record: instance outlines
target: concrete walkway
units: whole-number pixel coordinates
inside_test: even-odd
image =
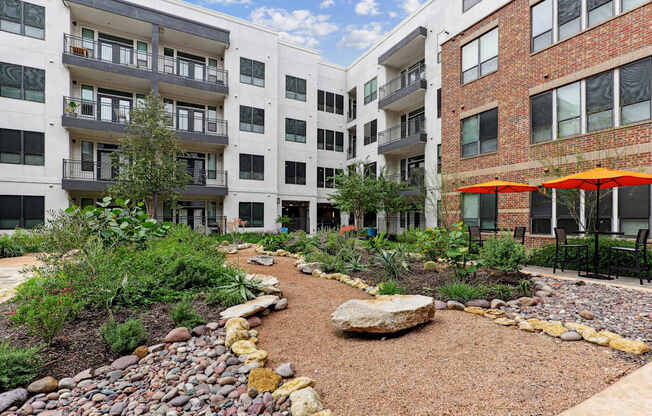
[[[652,413],[652,362],[619,380],[619,381],[574,407],[560,414],[560,416],[590,416],[603,415],[650,416]]]
[[[0,259],[0,304],[12,298],[16,287],[21,283],[31,277],[31,273],[24,273],[23,271],[26,267],[40,264],[35,255],[25,255],[25,256],[9,258],[4,258]]]
[[[558,268],[556,273],[553,274],[553,268],[534,266],[527,266],[522,271],[526,273],[565,280],[581,280],[586,282],[623,287],[633,289],[652,291],[652,283],[648,283],[644,278],[644,285],[640,285],[639,279],[634,277],[619,277],[618,279],[610,280],[604,280],[578,277],[577,271],[569,271],[561,272]]]

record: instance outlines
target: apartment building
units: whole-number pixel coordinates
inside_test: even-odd
[[[442,96],[442,138],[444,176],[452,183],[468,185],[490,180],[497,176],[502,179],[537,184],[552,178],[556,168],[610,166],[618,168],[652,171],[652,104],[650,92],[652,87],[652,4],[647,0],[514,0],[460,31],[454,32],[442,45]],[[582,192],[575,196],[580,212],[579,222],[571,213],[559,190],[544,195],[540,193],[499,195],[499,227],[526,226],[528,243],[533,246],[551,242],[554,226],[576,231],[585,228],[587,199],[592,195]],[[652,221],[650,186],[618,188],[601,201],[600,228],[635,236],[637,228],[648,228]],[[463,195],[449,191],[443,196],[453,207],[449,220],[458,219],[487,228],[493,228],[493,195]]]

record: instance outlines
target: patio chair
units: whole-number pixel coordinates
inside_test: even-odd
[[[523,245],[525,245],[525,237],[526,227],[522,226],[518,226],[514,228],[514,233],[513,237],[516,242],[520,242]]]
[[[556,242],[555,247],[555,256],[553,266],[553,273],[555,275],[558,263],[561,267],[561,271],[564,272],[565,268],[568,264],[576,264],[578,266],[578,276],[580,276],[581,266],[584,266],[585,272],[588,276],[588,264],[589,262],[588,245],[584,244],[568,244],[566,229],[557,227],[554,229]]]
[[[468,226],[469,238],[469,253],[475,253],[479,252],[477,248],[484,246],[483,245],[482,235],[479,226]]]
[[[618,271],[633,271],[638,275],[641,285],[643,285],[643,271],[645,271],[647,282],[651,283],[650,272],[650,264],[648,263],[647,252],[647,243],[649,235],[649,229],[639,229],[638,232],[634,248],[628,247],[610,247],[609,254],[608,276],[611,277],[612,270],[616,271],[616,278],[618,278]],[[614,266],[615,254],[619,252],[622,253],[627,253],[633,255],[635,263],[634,267],[615,264],[615,268]],[[625,257],[631,259],[630,255]]]

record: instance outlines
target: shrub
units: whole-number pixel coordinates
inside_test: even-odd
[[[39,348],[16,348],[3,341],[0,344],[0,392],[18,387],[27,384],[40,374],[42,364],[38,354]]]
[[[137,319],[130,319],[123,323],[119,324],[112,319],[108,322],[100,327],[100,334],[104,342],[108,344],[113,352],[123,355],[130,353],[143,343],[147,338],[147,333],[141,321]]]
[[[422,230],[411,228],[396,236],[396,242],[412,245],[414,245],[418,243],[423,234]],[[431,230],[426,230],[429,231]]]
[[[285,249],[285,243],[292,237],[288,234],[282,233],[277,233],[275,234],[269,234],[259,242],[265,248],[263,249],[270,251],[275,251],[281,249]]]
[[[206,300],[208,304],[219,303],[226,307],[236,305],[247,301],[251,299],[255,298],[255,292],[260,290],[260,285],[256,282],[248,280],[247,281],[245,272],[240,272],[235,275],[226,282],[208,293]]]
[[[13,239],[11,235],[0,235],[0,258],[5,257],[16,257],[21,256],[25,253],[23,249],[16,240]]]
[[[245,243],[258,244],[261,240],[265,238],[266,234],[259,232],[233,232],[224,234],[211,236],[217,241],[220,242],[225,241],[229,243],[236,244]]]
[[[528,280],[521,280],[518,285],[518,289],[519,293],[523,296],[531,296],[533,292],[532,285],[530,281]]]
[[[16,322],[25,325],[30,331],[34,335],[42,338],[46,343],[50,344],[58,332],[62,329],[65,322],[73,317],[78,307],[72,294],[64,293],[57,295],[47,295],[40,298],[32,298],[30,302],[23,303],[18,309],[12,319]]]
[[[171,309],[170,314],[171,318],[177,327],[185,327],[191,329],[205,323],[205,319],[193,310],[192,301],[190,297],[186,297]]]
[[[504,284],[497,284],[488,288],[488,296],[506,301],[511,300],[514,292],[512,286]]]
[[[464,303],[470,300],[483,298],[486,294],[486,288],[480,285],[475,285],[457,281],[455,282],[450,282],[443,285],[438,289],[440,296],[445,300],[455,300]]]
[[[390,281],[383,282],[378,285],[379,293],[381,295],[388,295],[405,294],[406,290],[402,287],[398,285],[398,283],[394,280],[388,280]]]
[[[485,241],[479,252],[481,262],[484,266],[506,272],[518,272],[527,260],[527,256],[523,245],[518,243],[509,235],[503,235],[497,238],[490,238]]]
[[[382,249],[378,249],[374,259],[377,262],[382,266],[386,275],[390,279],[399,279],[401,271],[409,271],[409,266],[405,259],[400,255],[399,251],[387,251]]]
[[[320,263],[320,269],[324,272],[328,273],[337,272],[341,273],[346,271],[346,263],[342,257],[335,255],[330,254],[317,248],[315,248],[306,255],[306,261],[311,262],[315,262]]]

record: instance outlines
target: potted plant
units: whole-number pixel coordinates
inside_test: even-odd
[[[78,104],[74,101],[69,101],[65,109],[66,112],[69,116],[76,117],[78,113]]]
[[[282,224],[281,225],[280,231],[283,233],[287,234],[288,232],[288,227],[287,227],[291,221],[291,218],[287,216],[280,216],[276,219],[276,223]]]

